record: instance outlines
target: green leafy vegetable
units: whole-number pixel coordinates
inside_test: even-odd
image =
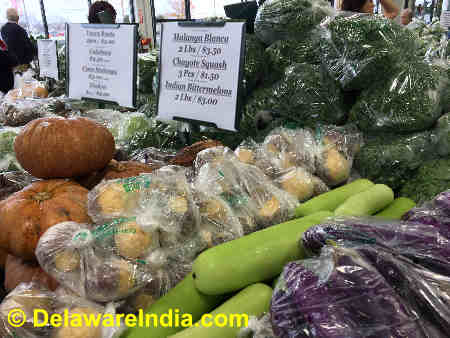
[[[399,193],[403,196],[408,197],[420,204],[430,200],[443,191],[450,189],[450,158],[439,159],[426,162],[420,167],[415,175],[411,176]]]
[[[425,160],[431,159],[436,156],[435,151],[436,142],[434,134],[429,131],[405,135],[382,135],[368,139],[355,158],[354,165],[356,169],[360,174],[376,183],[386,184],[396,191],[411,179],[411,177]]]

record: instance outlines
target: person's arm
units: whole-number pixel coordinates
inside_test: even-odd
[[[390,18],[388,19],[393,19],[395,18],[399,15],[400,11],[399,7],[391,0],[380,0],[380,2],[382,6],[385,17]]]

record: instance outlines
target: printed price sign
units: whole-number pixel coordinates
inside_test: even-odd
[[[40,73],[40,77],[45,77],[52,78],[58,81],[59,79],[58,70],[57,47],[57,42],[53,40],[48,40],[41,39],[37,40],[38,48],[38,57]]]
[[[137,50],[136,46],[137,36],[137,25],[100,25],[78,24],[66,24],[66,31],[67,79],[67,96],[76,99],[86,98],[109,102],[113,102],[125,107],[134,107],[136,102],[137,62]]]
[[[180,119],[211,123],[222,129],[236,131],[238,123],[239,94],[244,56],[244,35],[245,27],[243,22],[229,22],[216,25],[203,23],[180,23],[172,22],[162,24],[160,58],[159,90],[158,105],[158,118],[163,120]]]

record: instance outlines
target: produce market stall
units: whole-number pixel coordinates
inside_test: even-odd
[[[134,108],[67,97],[65,75],[52,88],[36,75],[28,77],[0,101],[0,258],[4,274],[4,296],[0,304],[0,337],[184,338],[384,337],[433,338],[450,336],[450,92],[448,46],[438,22],[404,27],[380,16],[338,12],[322,0],[267,0],[257,10],[253,34],[245,33],[245,57],[240,81],[241,117],[238,133],[212,127],[158,119],[160,51],[137,55],[137,100]],[[113,325],[35,325],[34,309],[45,309],[49,315],[69,313],[82,315],[153,314],[160,316],[174,311],[191,316],[192,326],[131,325],[124,319]],[[247,315],[246,325],[206,325],[200,320],[206,313],[217,319],[230,314]],[[16,308],[22,309],[22,325],[12,325],[7,315]],[[63,71],[67,53],[60,48],[57,59]]]

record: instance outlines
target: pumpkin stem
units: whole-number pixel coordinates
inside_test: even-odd
[[[38,201],[45,201],[51,199],[53,196],[53,194],[49,192],[40,192],[33,195],[32,199]]]

